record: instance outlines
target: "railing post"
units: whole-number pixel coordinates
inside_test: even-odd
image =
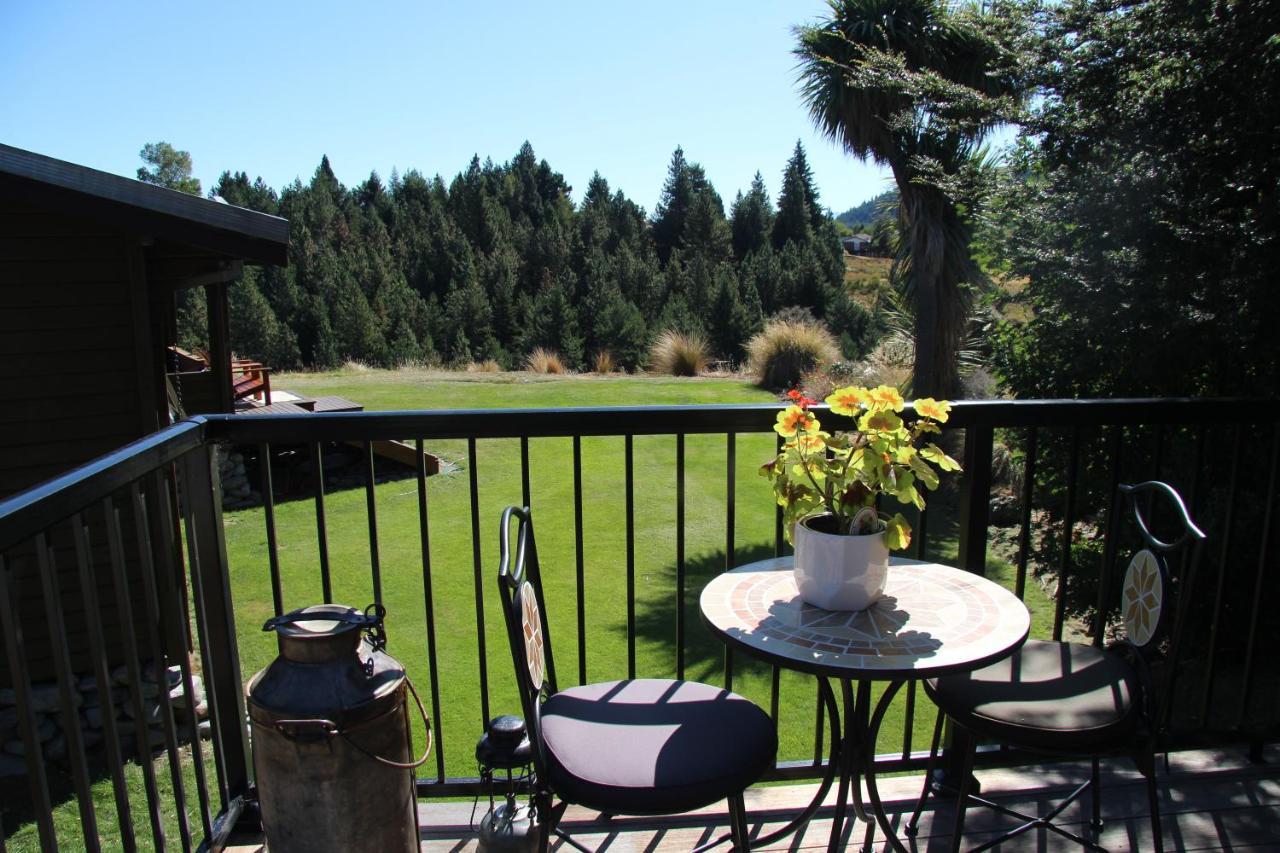
[[[965,428],[960,494],[958,558],[960,568],[979,575],[985,575],[991,486],[991,463],[994,440],[994,428],[986,424],[974,424]],[[948,724],[941,767],[936,772],[938,782],[950,789],[959,790],[961,779],[965,772],[963,759],[969,749],[970,735],[963,729]],[[981,789],[979,781],[970,773],[970,789],[977,794]]]
[[[991,486],[991,462],[995,430],[988,424],[966,426],[961,484],[958,555],[960,568],[979,575],[985,575]]]
[[[184,501],[188,501],[194,531],[196,559],[191,567],[193,591],[202,603],[205,624],[204,645],[205,677],[212,688],[209,699],[213,707],[213,718],[221,729],[223,785],[229,800],[222,806],[227,809],[233,800],[249,791],[249,744],[246,731],[246,708],[239,660],[233,603],[230,588],[227,553],[223,527],[221,484],[215,470],[214,445],[210,443],[187,454],[181,461]]]

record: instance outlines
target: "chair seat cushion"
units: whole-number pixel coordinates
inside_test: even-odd
[[[1121,745],[1137,724],[1138,678],[1128,663],[1116,655],[1089,645],[1029,640],[1010,657],[973,672],[954,674],[926,681],[926,692],[951,719],[977,734],[1007,744],[1056,752],[1089,752]]]
[[[696,682],[648,679],[596,683],[567,689],[548,698],[541,708],[541,730],[547,760],[550,788],[565,800],[612,814],[670,814],[702,807],[746,788],[775,763],[777,740],[772,719],[754,703],[732,692]]]

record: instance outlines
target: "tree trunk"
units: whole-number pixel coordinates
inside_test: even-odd
[[[973,266],[969,251],[971,228],[962,221],[953,202],[939,190],[900,183],[902,231],[908,241],[909,262],[907,268],[908,295],[914,306],[914,337],[915,351],[912,396],[955,400],[961,392],[958,368],[958,354],[964,334],[968,311],[968,294],[963,286]]]

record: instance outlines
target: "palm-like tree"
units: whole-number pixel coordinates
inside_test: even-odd
[[[974,11],[954,11],[939,0],[829,0],[830,17],[797,30],[802,92],[814,121],[823,132],[859,158],[871,158],[890,167],[900,192],[901,279],[915,308],[915,359],[913,391],[918,396],[955,397],[959,390],[957,359],[969,307],[968,287],[979,275],[970,253],[972,178],[981,171],[980,140],[1017,105],[1017,84],[1008,56]]]

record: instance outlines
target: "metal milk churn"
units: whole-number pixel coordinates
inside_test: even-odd
[[[413,693],[401,664],[384,652],[383,609],[372,606],[363,613],[350,607],[328,604],[303,608],[268,620],[263,631],[276,631],[279,657],[250,680],[248,703],[252,732],[253,757],[264,832],[270,853],[341,851],[418,851],[414,768],[426,760],[412,761],[406,689]]]

